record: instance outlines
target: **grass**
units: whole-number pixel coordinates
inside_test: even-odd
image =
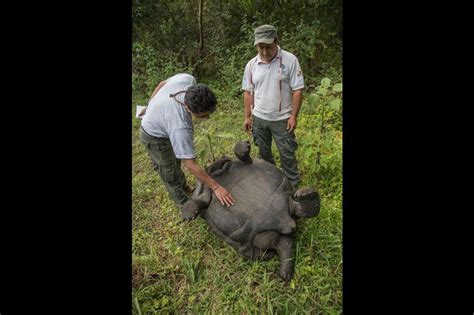
[[[268,261],[248,261],[210,231],[201,217],[188,223],[181,223],[179,214],[158,176],[153,170],[145,149],[138,139],[139,121],[133,117],[132,197],[133,201],[133,277],[132,281],[133,293],[132,314],[190,313],[195,314],[338,314],[342,313],[342,194],[340,157],[342,148],[342,135],[339,130],[333,140],[333,152],[327,155],[332,169],[321,172],[322,176],[314,173],[314,165],[308,160],[307,145],[300,145],[297,155],[302,175],[302,183],[318,189],[323,203],[319,217],[298,221],[295,278],[286,285],[277,275],[279,260],[275,257]],[[218,109],[209,120],[195,123],[195,144],[199,154],[198,161],[201,166],[211,163],[213,154],[216,159],[224,155],[233,156],[233,147],[236,141],[250,139],[241,129],[243,113],[241,101],[232,99],[220,103]],[[316,119],[304,111],[304,102],[297,131],[297,139],[311,146],[314,141],[312,132],[316,127]],[[185,171],[189,183],[194,184],[195,179]],[[251,156],[256,157],[256,148],[253,144]],[[140,104],[141,99],[134,99],[133,105]],[[278,154],[274,154],[278,165]]]

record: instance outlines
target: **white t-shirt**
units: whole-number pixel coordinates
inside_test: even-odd
[[[286,119],[291,116],[292,108],[292,91],[298,90],[304,88],[304,78],[297,58],[292,54],[282,49],[278,46],[277,56],[269,64],[263,62],[259,54],[247,63],[244,73],[242,83],[242,89],[250,92],[254,92],[254,107],[251,113],[259,118],[271,121],[276,121]],[[280,67],[282,71],[281,76],[281,93],[280,90]],[[278,110],[281,99],[281,111]]]
[[[146,112],[141,123],[142,128],[150,135],[161,138],[169,138],[175,154],[178,159],[192,159],[196,157],[196,154],[193,142],[193,126],[191,114],[186,111],[183,105],[177,102],[170,94],[174,94],[181,91],[185,91],[191,86],[197,83],[195,79],[191,74],[181,73],[169,78],[166,83],[149,102]],[[184,97],[185,93],[181,93],[175,96],[180,102],[184,103]]]

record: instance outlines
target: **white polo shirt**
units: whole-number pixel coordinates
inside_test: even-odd
[[[254,107],[251,113],[259,118],[271,121],[276,121],[286,119],[291,116],[292,108],[292,91],[298,90],[304,88],[304,78],[297,58],[292,54],[282,49],[278,46],[277,54],[270,64],[264,63],[259,54],[247,63],[244,73],[242,83],[242,89],[254,93]],[[281,99],[281,111],[278,110]],[[280,78],[281,80],[281,92],[280,89]],[[282,72],[280,77],[280,68]]]

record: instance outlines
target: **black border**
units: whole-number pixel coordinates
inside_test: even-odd
[[[468,88],[463,84],[468,62],[459,58],[468,51],[454,49],[455,43],[465,43],[468,17],[463,17],[463,8],[409,3],[359,3],[344,1],[344,15],[343,82],[344,86],[343,119],[343,306],[344,314],[408,314],[472,314],[472,258],[468,258],[472,241],[468,205],[461,205],[464,196],[471,196],[462,183],[468,176],[469,161],[465,152],[467,143],[473,142],[468,135],[471,118],[461,105],[471,101],[459,98]]]
[[[0,223],[1,251],[0,314],[35,314],[39,313],[126,314],[132,311],[131,284],[131,119],[131,2],[108,1],[97,3],[14,3],[4,11],[12,18],[7,24],[8,36],[5,40],[5,91],[9,96],[4,95],[5,123],[1,126],[4,146],[3,201]]]

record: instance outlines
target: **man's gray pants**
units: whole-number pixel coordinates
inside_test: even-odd
[[[158,173],[171,197],[178,207],[181,207],[188,199],[184,189],[186,182],[185,176],[181,168],[181,160],[176,158],[169,139],[167,138],[159,138],[149,135],[140,127],[140,140],[145,146],[152,161],[153,168]]]
[[[280,154],[281,168],[292,185],[296,187],[300,181],[300,176],[297,165],[295,153],[298,146],[295,138],[294,129],[291,133],[286,129],[288,119],[277,121],[269,121],[253,116],[252,131],[255,145],[259,148],[259,157],[273,164],[275,164],[274,158],[271,151],[272,139],[273,138]]]

